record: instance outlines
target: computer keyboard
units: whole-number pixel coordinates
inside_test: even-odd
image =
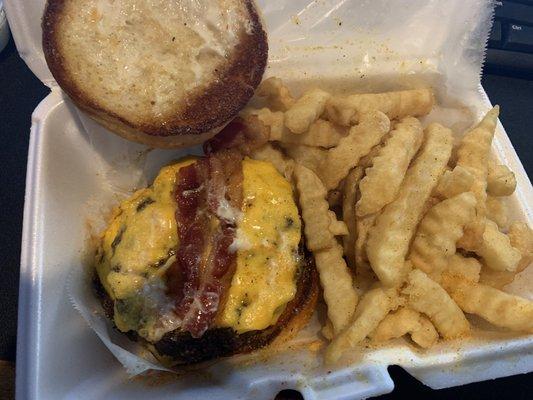
[[[495,18],[489,40],[485,68],[485,72],[499,73],[507,75],[527,75],[533,77],[533,0],[499,0],[495,2]]]

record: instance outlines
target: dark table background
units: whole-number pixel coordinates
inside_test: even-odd
[[[0,393],[0,399],[8,398],[10,392],[8,376],[13,376],[11,368],[15,362],[16,354],[17,302],[18,293],[20,242],[21,238],[27,154],[32,111],[49,91],[32,73],[18,56],[12,40],[0,56],[0,222],[0,246],[2,258],[0,264],[0,361]],[[514,78],[487,74],[482,77],[482,83],[492,102],[502,105],[500,118],[529,176],[533,173],[533,80]],[[399,367],[390,367],[389,370],[396,386],[393,392],[379,398],[388,399],[403,396],[430,397],[434,399],[460,398],[475,399],[530,399],[533,392],[533,374],[505,378],[448,389],[433,391],[418,382]]]

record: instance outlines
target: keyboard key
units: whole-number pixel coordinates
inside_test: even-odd
[[[533,52],[533,27],[522,25],[515,24],[511,23],[508,29],[507,39],[504,46],[505,49],[515,50],[527,52]]]
[[[493,48],[497,48],[501,47],[502,35],[502,31],[501,22],[497,20],[493,24],[489,39],[488,45]]]
[[[496,18],[511,20],[520,23],[530,24],[533,25],[533,11],[532,7],[525,4],[510,2],[508,1],[498,0],[494,2],[496,6],[495,10],[495,14]]]

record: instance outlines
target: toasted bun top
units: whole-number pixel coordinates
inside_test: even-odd
[[[186,135],[199,135],[223,125],[244,106],[261,80],[267,57],[266,35],[262,29],[258,15],[251,0],[63,0],[49,0],[43,19],[43,46],[47,62],[56,81],[78,106],[92,114],[97,114],[111,125],[110,118],[148,135],[159,136]]]

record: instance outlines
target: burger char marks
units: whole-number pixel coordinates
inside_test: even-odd
[[[179,247],[177,251],[175,263],[170,267],[167,273],[169,293],[176,299],[176,312],[182,320],[182,330],[190,333],[192,337],[200,337],[211,325],[218,311],[223,305],[224,294],[231,281],[236,266],[236,254],[228,250],[235,237],[236,226],[242,203],[242,178],[241,155],[233,151],[223,151],[200,160],[178,171],[175,197],[177,202],[176,220],[178,224]]]

